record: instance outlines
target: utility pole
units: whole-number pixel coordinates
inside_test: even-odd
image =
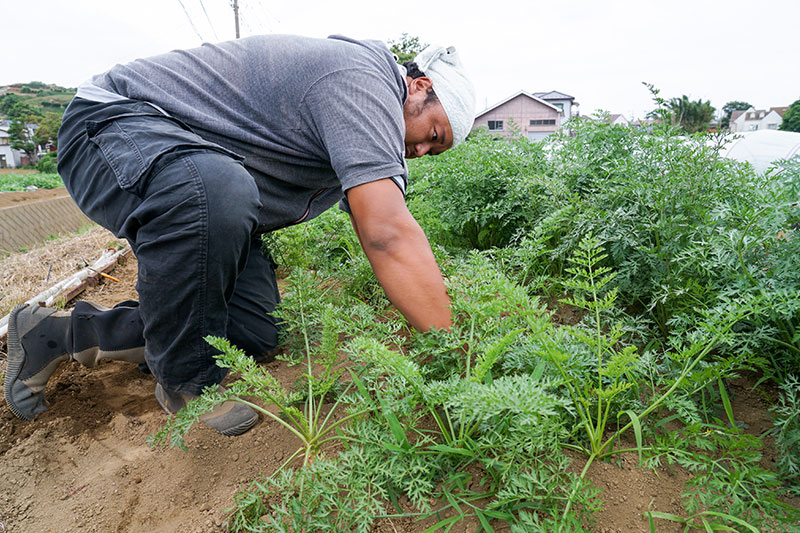
[[[235,19],[235,35],[236,39],[240,39],[239,16],[239,9],[238,0],[233,0],[233,7]]]

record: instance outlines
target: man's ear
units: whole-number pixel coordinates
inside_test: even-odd
[[[432,86],[432,80],[425,76],[417,78],[409,78],[408,82],[409,94],[413,94],[421,90],[426,93]]]

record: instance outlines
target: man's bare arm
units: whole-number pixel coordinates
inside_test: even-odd
[[[390,300],[415,329],[425,331],[431,328],[448,328],[452,325],[449,300],[440,271],[424,232],[408,210],[401,192],[391,179],[384,179],[358,186],[348,190],[347,196],[351,211],[354,229],[375,273],[377,278]]]

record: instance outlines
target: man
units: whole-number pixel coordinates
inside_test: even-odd
[[[45,410],[44,387],[61,362],[72,359],[92,367],[105,358],[145,363],[157,380],[155,395],[166,412],[175,413],[206,387],[221,383],[226,371],[214,364],[214,350],[202,340],[207,335],[225,336],[259,361],[271,360],[278,341],[278,325],[271,315],[279,300],[272,259],[261,248],[260,234],[313,218],[338,201],[351,215],[352,224],[377,277],[391,301],[417,330],[451,326],[448,295],[425,235],[404,204],[407,171],[404,159],[440,153],[463,141],[473,122],[474,91],[453,48],[427,47],[406,70],[382,43],[337,37],[314,39],[292,36],[259,36],[161,55],[118,66],[82,85],[65,113],[59,136],[59,171],[73,199],[89,217],[129,242],[139,261],[138,284],[139,302],[124,302],[110,309],[80,301],[71,313],[19,305],[10,316],[5,397],[13,413],[26,420]],[[240,435],[257,422],[256,412],[241,404],[228,401],[202,419],[224,435]]]

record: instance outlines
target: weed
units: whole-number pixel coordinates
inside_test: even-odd
[[[63,295],[59,295],[54,301],[52,305],[55,308],[60,310],[64,310],[66,307],[68,302],[65,296]]]
[[[79,227],[76,231],[75,233],[79,235],[83,234],[87,232],[97,226],[97,225],[93,223],[87,222]]]
[[[708,523],[714,528],[746,525],[750,531],[759,531],[755,527],[767,528],[771,531],[790,531],[793,523],[800,519],[800,510],[792,508],[778,499],[776,490],[781,486],[775,473],[766,470],[760,466],[762,444],[757,437],[745,433],[737,429],[716,424],[693,424],[678,432],[673,432],[657,439],[648,462],[652,465],[659,464],[663,461],[680,465],[694,474],[683,495],[685,508],[690,517],[682,519],[653,514],[653,516],[682,522],[695,527]]]
[[[366,457],[361,449],[353,448],[343,452],[334,461],[321,455],[305,467],[297,470],[286,469],[262,480],[255,480],[247,490],[239,492],[235,498],[236,507],[230,521],[230,527],[235,531],[289,532],[314,531],[338,533],[344,531],[368,533],[375,518],[382,513],[382,503],[378,496],[380,491],[372,482],[369,476],[362,475]],[[297,487],[304,487],[298,494]]]

